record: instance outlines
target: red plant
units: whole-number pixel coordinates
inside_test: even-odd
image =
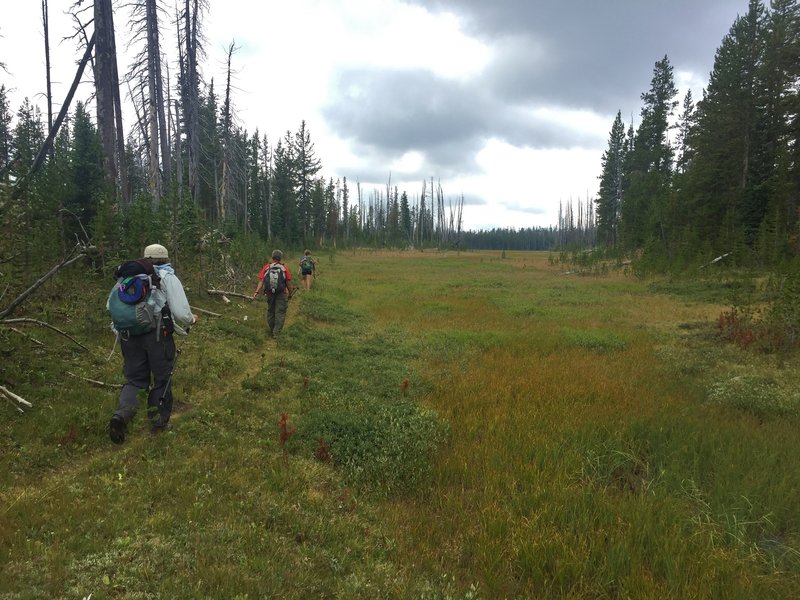
[[[281,447],[284,447],[286,443],[293,433],[295,433],[296,429],[295,427],[290,427],[288,423],[289,418],[287,413],[281,413],[278,425],[279,425],[280,443]]]
[[[356,501],[353,496],[349,488],[345,488],[341,494],[338,499],[339,503],[339,508],[345,511],[350,512],[356,508]]]
[[[404,395],[406,394],[409,387],[410,383],[408,378],[404,378],[401,383],[400,386],[401,393]]]
[[[71,424],[67,433],[59,442],[59,446],[66,446],[76,441],[77,439],[77,428],[75,424]]]
[[[331,459],[330,448],[329,444],[321,437],[318,442],[318,445],[314,452],[314,457],[321,462],[325,463],[329,463]]]
[[[752,327],[750,326],[749,319],[742,318],[735,308],[730,311],[725,311],[721,313],[718,319],[717,327],[721,336],[725,339],[735,343],[739,346],[744,349],[748,348],[756,339],[756,335]]]

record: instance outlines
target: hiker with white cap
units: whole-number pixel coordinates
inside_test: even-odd
[[[125,383],[120,394],[118,406],[109,423],[109,434],[112,441],[118,444],[124,441],[128,423],[133,419],[138,408],[137,397],[139,391],[150,387],[148,395],[148,417],[151,423],[151,432],[157,433],[167,428],[172,410],[173,398],[170,384],[176,356],[174,334],[185,336],[199,317],[192,313],[183,287],[169,262],[168,250],[161,244],[152,244],[145,247],[143,259],[124,263],[117,268],[118,283],[110,293],[107,307],[112,317],[112,328],[118,336],[124,360]],[[126,320],[125,311],[132,316]]]

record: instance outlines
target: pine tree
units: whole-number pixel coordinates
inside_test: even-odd
[[[343,176],[341,192],[341,215],[343,226],[343,230],[345,242],[349,239],[350,228],[349,209],[350,211],[349,202],[349,190],[347,184],[347,178]]]
[[[294,139],[293,151],[296,162],[295,172],[296,176],[296,191],[300,222],[302,226],[302,238],[304,246],[308,244],[315,216],[312,205],[311,195],[315,178],[321,167],[321,162],[315,155],[314,145],[311,141],[310,134],[306,127],[304,119]]]
[[[658,240],[663,248],[667,243],[666,208],[669,196],[673,157],[673,151],[668,138],[669,120],[677,103],[674,98],[677,93],[673,77],[673,69],[666,55],[662,60],[655,63],[650,90],[641,96],[644,103],[641,113],[641,122],[636,132],[633,147],[628,156],[630,186],[624,195],[621,209],[622,221],[620,229],[621,237],[627,249],[641,248],[647,243]]]
[[[217,99],[212,78],[205,98],[201,102],[199,116],[199,150],[200,154],[198,166],[199,176],[199,191],[198,202],[199,206],[205,213],[208,220],[212,223],[218,222],[221,217],[217,212],[219,187],[221,176],[222,149],[219,133],[217,128],[218,118]]]
[[[291,132],[287,130],[284,138],[279,140],[274,149],[274,163],[272,183],[272,195],[273,199],[272,214],[272,233],[277,240],[285,244],[299,242],[301,238],[298,234],[299,226],[296,193],[296,162],[292,140]]]
[[[412,237],[412,220],[407,193],[404,191],[401,196],[400,203],[400,224],[403,236],[403,242],[407,245],[411,243]]]
[[[5,85],[0,85],[0,194],[2,191],[2,187],[8,185],[13,143],[12,130],[12,117],[9,106]]]
[[[75,110],[69,163],[72,195],[64,201],[64,205],[78,220],[69,232],[77,234],[83,229],[88,231],[90,224],[96,213],[99,200],[105,182],[104,157],[98,133],[83,103],[77,102]]]
[[[601,160],[602,172],[600,179],[600,187],[597,202],[598,239],[605,246],[609,248],[616,247],[620,209],[622,199],[623,169],[625,162],[625,131],[621,116],[621,111],[618,111],[610,133],[607,151],[603,155]]]
[[[776,257],[787,250],[788,236],[796,231],[798,206],[796,180],[792,175],[791,148],[794,142],[791,127],[792,118],[796,118],[798,92],[797,83],[800,78],[800,4],[795,0],[773,0],[763,28],[763,61],[757,74],[756,93],[757,124],[744,201],[745,238],[752,243],[757,229],[760,233],[762,247]],[[772,231],[772,240],[764,239],[764,231]]]
[[[708,86],[703,99],[697,103],[695,125],[691,131],[689,144],[692,152],[692,165],[680,197],[682,209],[688,217],[696,239],[702,240],[711,253],[732,252],[744,241],[744,194],[748,179],[757,117],[754,85],[760,59],[759,36],[763,20],[763,8],[757,0],[751,0],[748,13],[736,20],[717,51]]]

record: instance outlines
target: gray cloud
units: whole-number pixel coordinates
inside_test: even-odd
[[[517,105],[502,96],[497,97],[486,82],[480,79],[467,84],[441,79],[426,71],[362,70],[341,71],[336,80],[330,103],[322,110],[329,126],[340,136],[354,142],[360,153],[386,163],[410,151],[424,152],[427,164],[423,176],[432,171],[445,178],[476,171],[475,156],[488,138],[495,137],[514,145],[538,148],[596,147],[604,141],[591,132],[585,132],[531,114],[523,104]]]
[[[648,88],[654,63],[667,54],[674,68],[694,72],[705,81],[712,65],[715,51],[737,15],[747,11],[747,0],[669,0],[605,0],[601,2],[573,0],[545,1],[517,0],[406,0],[434,10],[452,12],[463,18],[469,32],[497,49],[498,57],[488,77],[494,87],[514,100],[556,104],[578,108],[590,108],[603,113],[638,110],[639,95]]]
[[[378,152],[383,159],[399,156],[410,150],[425,150],[428,159],[447,169],[457,169],[465,154],[474,153],[479,147],[478,141],[488,133],[485,115],[489,108],[485,98],[476,97],[472,89],[443,81],[424,71],[399,71],[351,70],[340,73],[332,95],[333,99],[322,112],[331,127],[342,137],[354,140],[365,151]],[[475,165],[466,165],[467,170]]]
[[[747,1],[715,0],[672,0],[668,2],[629,0],[534,2],[527,0],[407,0],[435,11],[445,10],[461,16],[469,34],[478,37],[494,49],[494,59],[480,76],[466,83],[438,78],[428,71],[351,69],[337,74],[329,103],[322,112],[332,130],[355,144],[359,152],[385,164],[412,150],[424,152],[426,161],[424,177],[432,171],[443,178],[476,171],[475,156],[486,140],[494,137],[520,147],[543,148],[602,148],[608,135],[533,116],[531,109],[542,107],[590,111],[608,119],[609,128],[617,109],[628,115],[639,113],[641,92],[648,90],[654,63],[667,54],[675,70],[693,71],[704,82],[712,65],[714,53],[738,13],[747,9]]]

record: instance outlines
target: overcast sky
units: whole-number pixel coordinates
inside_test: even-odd
[[[556,223],[559,203],[596,196],[601,159],[617,109],[637,126],[642,93],[649,89],[654,63],[667,55],[673,67],[680,100],[690,87],[695,100],[701,98],[718,46],[738,14],[746,12],[748,0],[282,0],[212,0],[205,23],[208,57],[201,70],[206,81],[224,82],[224,49],[235,40],[235,105],[241,126],[267,134],[272,143],[305,120],[326,177],[346,177],[354,195],[356,180],[366,189],[384,189],[389,179],[412,197],[420,193],[423,179],[439,181],[448,200],[464,197],[466,228],[547,226]],[[2,0],[4,17],[0,25],[0,62],[5,62],[9,73],[0,72],[0,82],[11,90],[11,108],[15,113],[25,95],[44,108],[44,66],[40,2],[36,0]],[[64,13],[76,0],[49,0],[55,102],[62,101],[75,73],[76,42],[60,41],[73,27],[73,19]],[[165,49],[174,78],[176,52],[170,42],[175,0],[162,0]],[[127,9],[119,8],[115,16],[121,47],[127,37]],[[88,78],[76,97],[86,99],[92,93]],[[127,58],[121,58],[120,71],[127,71]],[[132,125],[133,116],[126,116],[126,130]]]

